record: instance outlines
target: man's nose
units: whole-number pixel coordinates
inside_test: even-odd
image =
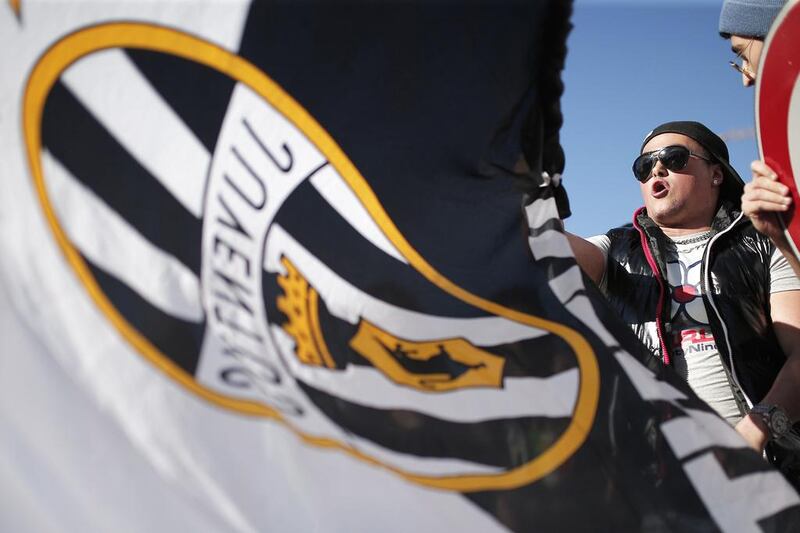
[[[666,176],[668,173],[668,169],[664,166],[660,160],[656,160],[654,164],[651,172],[651,176],[655,176],[662,177]]]
[[[755,70],[751,69],[751,64],[748,60],[744,60],[742,64],[742,83],[745,88],[752,86],[755,82]]]

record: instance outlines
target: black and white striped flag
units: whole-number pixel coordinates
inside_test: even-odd
[[[23,0],[0,7],[0,125],[4,142],[0,225],[5,347],[0,358],[0,456],[1,530],[38,531],[178,530],[209,531],[535,531],[660,530],[784,531],[800,522],[800,497],[727,426],[672,377],[656,376],[626,328],[608,314],[598,293],[586,284],[560,228],[564,191],[540,176],[559,162],[557,107],[570,4],[556,1],[454,5],[203,2],[53,3]],[[524,210],[518,182],[528,183]]]

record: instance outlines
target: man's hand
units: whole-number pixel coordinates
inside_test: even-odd
[[[735,426],[736,431],[743,437],[750,447],[759,453],[762,453],[766,445],[768,438],[768,431],[763,421],[757,417],[747,413]]]
[[[800,278],[800,258],[796,257],[784,232],[779,218],[781,213],[788,211],[792,202],[788,187],[777,181],[777,174],[762,161],[752,161],[751,166],[753,180],[745,186],[744,193],[742,197],[742,209],[744,214],[749,217],[756,230],[770,238],[786,259],[797,277]]]
[[[742,209],[745,215],[750,218],[754,227],[761,233],[769,237],[782,250],[787,244],[778,216],[789,209],[792,201],[788,187],[777,181],[777,176],[773,170],[762,161],[753,161],[751,165],[752,175],[752,181],[746,184],[742,198]]]

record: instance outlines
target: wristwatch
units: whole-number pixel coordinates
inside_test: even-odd
[[[784,438],[788,433],[791,427],[789,419],[784,410],[778,406],[767,404],[756,404],[750,411],[750,413],[759,417],[764,422],[768,429],[769,433],[769,439],[773,441],[778,441]]]

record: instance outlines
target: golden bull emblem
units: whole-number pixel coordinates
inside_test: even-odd
[[[441,392],[468,387],[486,387],[501,388],[504,359],[479,348],[461,338],[442,339],[422,342],[414,342],[398,338],[362,319],[357,333],[350,342],[350,346],[379,369],[388,377],[397,383],[432,392]]]
[[[442,392],[465,388],[485,387],[502,388],[504,358],[477,347],[463,338],[449,338],[413,341],[397,337],[362,318],[356,334],[349,342],[350,347],[390,379],[398,384],[429,392]],[[289,319],[281,326],[295,341],[295,354],[302,363],[314,366],[323,366],[334,369],[336,365],[323,336],[319,318],[319,295],[285,256],[282,262],[287,271],[287,275],[278,277],[278,282],[285,293],[277,299],[277,306]]]

